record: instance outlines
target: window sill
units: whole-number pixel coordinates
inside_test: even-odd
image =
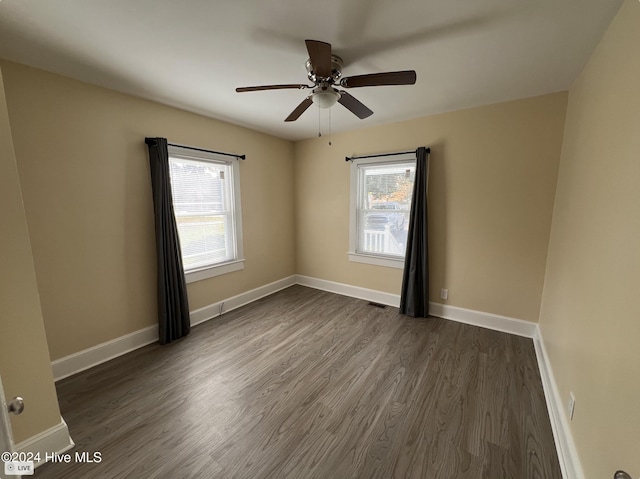
[[[381,266],[399,269],[404,269],[404,259],[397,259],[388,257],[384,257],[376,255],[370,255],[361,253],[357,253],[350,252],[348,255],[349,261]]]
[[[187,284],[225,274],[244,269],[244,259],[243,259],[201,269],[185,273],[185,278]]]

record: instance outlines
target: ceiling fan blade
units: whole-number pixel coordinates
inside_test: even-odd
[[[301,84],[283,84],[281,85],[266,85],[260,86],[240,87],[236,88],[236,92],[246,92],[268,90],[291,89],[302,89],[311,88],[307,85]]]
[[[344,106],[358,117],[361,119],[367,118],[373,114],[373,111],[371,110],[358,100],[348,93],[341,91],[341,98],[337,101]]]
[[[313,40],[305,40],[306,45],[313,70],[315,74],[319,77],[327,78],[331,77],[331,45],[324,42]]]
[[[390,85],[411,85],[416,83],[416,73],[413,69],[406,71],[402,71],[378,73],[353,76],[344,78],[340,81],[340,85],[345,88]]]
[[[285,120],[285,122],[289,122],[297,120],[311,105],[313,103],[310,97],[308,97],[300,103],[291,113]]]

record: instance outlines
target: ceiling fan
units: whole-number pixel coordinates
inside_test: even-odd
[[[371,116],[374,112],[346,91],[336,89],[335,87],[350,88],[389,85],[411,85],[416,83],[416,72],[412,70],[389,72],[367,74],[341,78],[343,65],[343,60],[338,56],[333,54],[329,43],[313,40],[305,40],[309,58],[306,63],[307,75],[313,85],[299,84],[290,84],[255,86],[236,88],[236,92],[245,92],[267,90],[290,89],[312,89],[312,93],[297,106],[285,120],[285,122],[296,121],[314,102],[321,108],[329,108],[337,102],[341,104],[361,119]]]

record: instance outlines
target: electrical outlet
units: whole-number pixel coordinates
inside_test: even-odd
[[[448,299],[448,289],[441,289],[440,294],[440,298],[445,300]]]
[[[570,392],[568,404],[568,414],[570,422],[573,419],[575,406],[575,398],[573,392]]]

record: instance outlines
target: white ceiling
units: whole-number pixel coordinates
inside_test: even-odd
[[[375,112],[370,118],[361,121],[338,103],[330,111],[333,132],[424,116],[436,113],[569,89],[623,0],[326,0],[313,2],[302,0],[54,0],[0,0],[0,57],[5,58],[134,95],[140,96],[292,140],[312,137],[318,133],[318,112],[314,105],[293,124],[282,120],[307,96],[310,90],[290,90],[235,93],[236,86],[289,83],[308,83],[304,65],[307,58],[305,38],[329,42],[345,62],[343,76],[414,68],[417,73],[417,85],[359,88],[348,91]],[[323,109],[321,119],[324,130],[328,125],[328,112]]]

